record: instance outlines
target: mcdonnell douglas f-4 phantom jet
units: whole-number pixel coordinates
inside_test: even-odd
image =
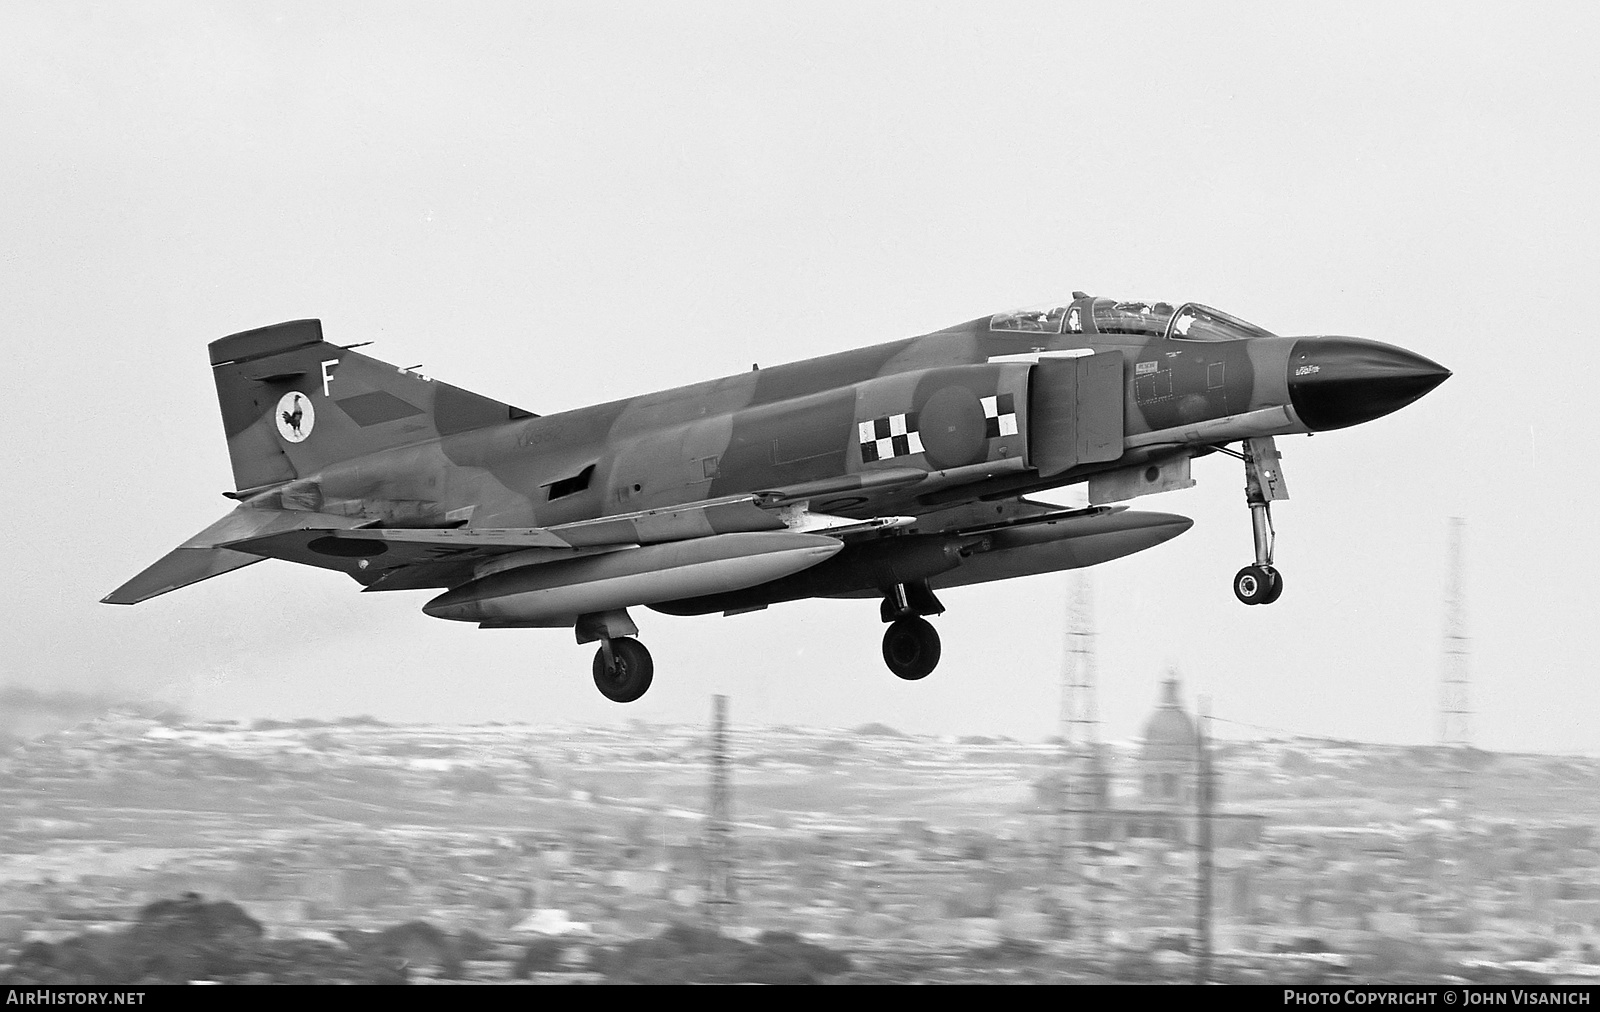
[[[1437,363],[1395,346],[1351,337],[1281,337],[1205,305],[1125,302],[1078,293],[1062,304],[989,316],[930,334],[543,417],[325,342],[319,320],[294,321],[224,337],[209,345],[239,506],[104,599],[128,605],[271,557],[346,573],[370,591],[443,589],[422,608],[427,615],[495,628],[570,627],[580,644],[599,641],[592,672],[602,694],[621,703],[639,698],[651,684],[654,664],[627,609],[643,605],[671,615],[735,614],[808,597],[879,598],[885,663],[903,679],[924,678],[940,659],[939,636],[924,617],[943,612],[936,590],[1098,564],[1161,544],[1192,526],[1188,518],[1109,505],[1191,485],[1191,458],[1219,451],[1243,461],[1255,559],[1234,577],[1234,594],[1247,605],[1272,603],[1284,588],[1274,564],[1270,502],[1288,497],[1273,437],[1342,428],[1383,416],[1423,396],[1451,374]],[[1027,500],[1027,493],[1086,482],[1089,507],[1069,510]]]

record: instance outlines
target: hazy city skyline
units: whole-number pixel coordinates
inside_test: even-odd
[[[1041,737],[1055,732],[1068,577],[1041,577],[948,592],[941,668],[922,683],[902,683],[882,668],[875,603],[812,601],[726,619],[634,614],[658,664],[650,696],[622,707],[599,698],[570,631],[481,631],[423,617],[424,591],[363,595],[344,577],[270,561],[129,609],[98,599],[228,509],[229,468],[204,343],[277,320],[316,316],[338,344],[375,340],[376,355],[542,414],[900,337],[1072,292],[1206,302],[1284,334],[1347,333],[1401,344],[1452,368],[1455,377],[1413,407],[1359,429],[1281,441],[1291,499],[1274,512],[1286,594],[1273,608],[1241,607],[1228,581],[1251,552],[1238,463],[1215,456],[1196,463],[1197,488],[1136,502],[1196,518],[1176,541],[1094,570],[1105,736],[1135,737],[1170,667],[1224,719],[1296,733],[1424,744],[1436,735],[1448,517],[1464,517],[1474,739],[1485,748],[1600,753],[1600,681],[1592,643],[1600,537],[1579,515],[1600,493],[1582,453],[1584,316],[1600,261],[1600,200],[1587,180],[1600,75],[1586,49],[1600,22],[1592,7],[1417,4],[1361,9],[1232,4],[1128,10],[1108,5],[708,4],[279,5],[242,10],[181,2],[103,9],[24,1],[0,11],[0,168],[8,437],[0,447],[0,485],[15,514],[7,541],[0,685],[169,702],[203,718],[371,715],[392,721],[703,722],[713,692],[731,695],[734,726],[883,723],[920,732]]]

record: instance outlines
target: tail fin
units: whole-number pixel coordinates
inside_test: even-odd
[[[529,417],[531,413],[325,342],[319,320],[298,320],[231,335],[210,343],[209,349],[237,491],[247,492],[312,474],[329,464],[394,447]]]

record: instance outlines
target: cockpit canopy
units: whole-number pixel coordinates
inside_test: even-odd
[[[1171,340],[1222,341],[1274,336],[1271,332],[1216,309],[1197,303],[1186,303],[1175,309],[1170,303],[1125,302],[1075,293],[1073,302],[996,314],[990,321],[990,330],[997,332],[1051,334],[1122,334]]]

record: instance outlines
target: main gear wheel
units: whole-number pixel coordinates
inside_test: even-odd
[[[895,675],[905,680],[918,680],[932,672],[940,660],[941,644],[937,631],[924,619],[915,616],[900,619],[892,623],[886,631],[883,641],[883,656],[886,664]]]
[[[649,689],[653,679],[653,660],[647,648],[637,640],[627,637],[613,638],[596,653],[593,668],[594,682],[600,692],[612,701],[625,703],[637,700]]]

